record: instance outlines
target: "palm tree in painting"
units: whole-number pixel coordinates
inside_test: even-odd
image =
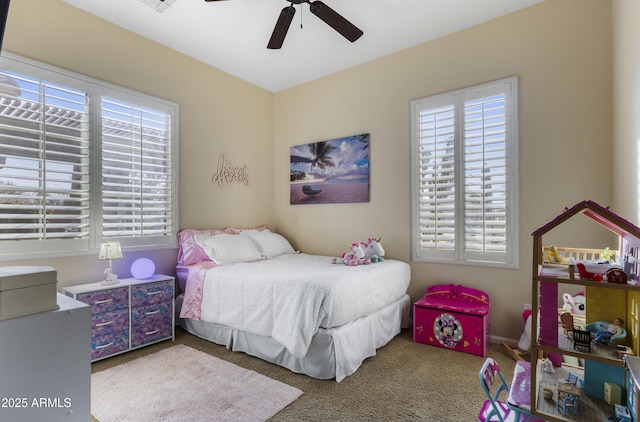
[[[362,146],[362,150],[365,150],[369,148],[369,134],[359,134],[361,135],[356,135],[351,138],[363,144]]]
[[[309,144],[309,149],[314,159],[311,162],[311,172],[315,166],[321,169],[325,169],[325,167],[334,167],[335,164],[329,154],[336,148],[325,141]]]

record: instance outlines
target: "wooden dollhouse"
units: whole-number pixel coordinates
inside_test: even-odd
[[[588,420],[587,413],[593,418],[594,408],[588,398],[592,398],[601,413],[595,420],[604,420],[615,413],[615,405],[626,405],[636,422],[636,413],[624,394],[627,382],[624,374],[623,355],[638,355],[639,347],[638,323],[640,316],[639,256],[640,240],[640,228],[593,201],[583,201],[570,208],[566,208],[560,215],[533,232],[532,304],[535,309],[531,332],[535,333],[530,352],[530,361],[538,364],[531,369],[531,407],[532,414],[550,421]],[[582,214],[618,236],[616,265],[624,269],[623,278],[618,270],[616,278],[612,275],[608,281],[602,273],[606,272],[608,261],[595,263],[603,265],[603,270],[584,271],[584,266],[578,271],[570,259],[555,263],[549,262],[548,251],[549,245],[543,244],[543,236],[573,218]],[[547,357],[554,361],[562,360],[584,362],[580,367],[581,375],[579,389],[575,389],[577,397],[576,416],[568,416],[558,409],[563,385],[558,381],[551,382],[543,369],[543,359]],[[563,285],[583,286],[586,299],[585,325],[577,324],[569,328],[573,337],[563,334],[559,317],[559,288]],[[611,344],[596,344],[583,339],[579,345],[580,336],[590,335],[587,329],[595,321],[612,321],[617,318],[623,318],[626,331],[624,338]],[[552,399],[543,397],[542,389],[554,391]],[[563,248],[579,252],[580,248]]]

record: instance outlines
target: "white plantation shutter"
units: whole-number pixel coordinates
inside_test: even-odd
[[[516,230],[517,142],[516,120],[517,116],[517,81],[515,77],[485,85],[422,99],[412,102],[412,151],[413,191],[412,246],[414,259],[419,260],[487,264],[491,263],[516,267]]]
[[[172,201],[171,130],[172,122],[170,113],[143,107],[106,97],[102,98],[102,209],[103,216],[102,235],[107,238],[120,237],[172,236]]]
[[[421,248],[431,249],[435,253],[449,255],[455,250],[455,223],[456,219],[455,202],[455,166],[454,133],[454,108],[451,103],[431,109],[422,109],[418,113],[419,147],[418,177],[419,191],[419,240]]]
[[[119,240],[123,247],[158,247],[175,246],[177,229],[177,128],[178,106],[172,103],[132,91],[119,88],[56,68],[5,53],[0,58],[0,259],[32,258],[92,253],[104,239]]]
[[[89,215],[89,151],[88,120],[88,94],[84,92],[36,78],[0,71],[0,240],[88,239]]]

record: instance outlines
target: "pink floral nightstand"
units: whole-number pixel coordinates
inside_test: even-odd
[[[145,280],[123,279],[117,284],[105,286],[95,283],[66,287],[65,294],[91,306],[91,341],[92,349],[91,360],[94,361],[167,339],[174,339],[174,290],[175,278],[163,275],[155,275]]]

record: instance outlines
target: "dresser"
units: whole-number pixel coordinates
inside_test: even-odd
[[[90,420],[90,387],[91,369],[89,351],[90,313],[89,306],[61,294],[56,294],[58,309],[0,321],[0,421],[23,422],[44,421],[85,422]]]
[[[94,361],[167,339],[174,339],[174,292],[175,278],[164,275],[155,275],[150,278],[142,280],[134,279],[122,279],[118,284],[105,286],[98,283],[94,283],[65,287],[65,294],[90,306],[91,312],[91,360]]]

